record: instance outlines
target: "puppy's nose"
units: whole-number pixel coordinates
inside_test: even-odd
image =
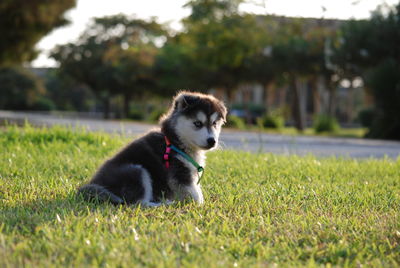
[[[207,139],[207,144],[208,142],[209,147],[213,147],[214,146],[216,142],[214,138],[211,137]]]

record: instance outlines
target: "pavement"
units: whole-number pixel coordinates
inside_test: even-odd
[[[223,129],[220,139],[220,144],[223,149],[241,150],[258,153],[259,152],[269,152],[277,154],[289,155],[293,154],[302,155],[312,154],[318,157],[329,157],[333,156],[347,158],[382,158],[387,157],[395,159],[400,157],[400,142],[394,141],[375,140],[367,139],[306,136],[299,135],[295,136],[252,132],[248,131],[240,131],[229,129]],[[68,116],[49,114],[0,111],[0,124],[5,121],[12,123],[22,124],[26,121],[35,126],[49,126],[58,125],[74,127],[83,127],[91,131],[102,131],[112,133],[122,133],[133,136],[140,135],[152,129],[158,127],[156,125],[127,121],[95,119],[84,118],[77,116]]]

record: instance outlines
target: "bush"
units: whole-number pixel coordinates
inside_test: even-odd
[[[129,113],[128,118],[134,120],[138,120],[140,121],[144,119],[144,113],[142,111],[138,110],[131,110]]]
[[[166,111],[167,110],[163,109],[158,108],[158,109],[153,110],[149,115],[147,119],[148,120],[152,122],[158,122],[160,118]]]
[[[373,119],[366,137],[374,138],[400,140],[400,81],[399,72],[400,64],[393,59],[387,59],[369,71],[366,76],[366,84],[372,91],[375,101],[375,106],[373,112]]]
[[[54,102],[50,99],[45,97],[39,97],[35,102],[32,107],[33,110],[42,111],[47,111],[56,110],[56,106]]]
[[[336,118],[326,115],[318,115],[314,121],[313,127],[315,132],[317,133],[326,132],[334,132],[338,131],[340,127],[336,119]]]
[[[32,73],[25,69],[21,67],[2,67],[0,70],[0,109],[11,110],[31,110],[33,105],[39,97],[44,95],[45,89],[42,81]]]
[[[244,129],[246,128],[245,121],[241,118],[237,116],[232,115],[228,115],[226,124],[224,125],[227,127],[242,129]]]
[[[358,120],[363,127],[369,128],[373,125],[372,124],[374,117],[374,109],[372,108],[368,108],[360,111],[358,115]]]
[[[135,103],[134,103],[130,105],[130,108],[128,116],[129,119],[141,121],[145,119],[146,115],[145,117],[146,111],[146,107],[143,105]]]
[[[153,122],[158,122],[161,116],[166,112],[166,108],[162,108],[158,106],[158,107],[153,105],[133,104],[130,108],[129,119],[143,121]]]
[[[267,114],[257,120],[258,125],[263,127],[266,128],[280,129],[284,127],[284,120],[283,116],[277,115]]]
[[[144,119],[144,115],[143,112],[137,111],[131,111],[128,117],[129,119],[141,121]]]

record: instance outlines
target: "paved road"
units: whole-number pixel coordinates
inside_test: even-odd
[[[242,150],[254,152],[270,152],[280,154],[295,154],[302,155],[313,154],[320,157],[326,157],[333,156],[359,158],[383,158],[385,155],[391,158],[396,158],[400,156],[400,142],[376,140],[345,138],[315,137],[313,136],[291,136],[275,134],[262,134],[253,132],[228,130],[223,130],[220,144],[223,149],[229,149]],[[142,134],[157,126],[154,125],[122,121],[111,120],[91,119],[72,117],[64,117],[52,115],[36,114],[17,112],[0,111],[0,122],[6,120],[10,122],[22,123],[26,120],[32,124],[38,126],[62,125],[75,127],[82,126],[92,131],[119,132],[123,132],[132,136]]]

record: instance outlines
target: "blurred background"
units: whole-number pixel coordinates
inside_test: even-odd
[[[1,0],[0,8],[0,110],[59,113],[72,116],[131,120],[155,122],[166,109],[171,97],[180,89],[210,93],[224,100],[230,109],[228,126],[241,129],[271,129],[282,132],[288,131],[320,133],[352,130],[355,136],[400,140],[400,5],[399,1],[363,0],[309,0],[305,1],[273,0],[258,1],[224,0],[133,1],[125,0],[103,1],[75,0]]]

